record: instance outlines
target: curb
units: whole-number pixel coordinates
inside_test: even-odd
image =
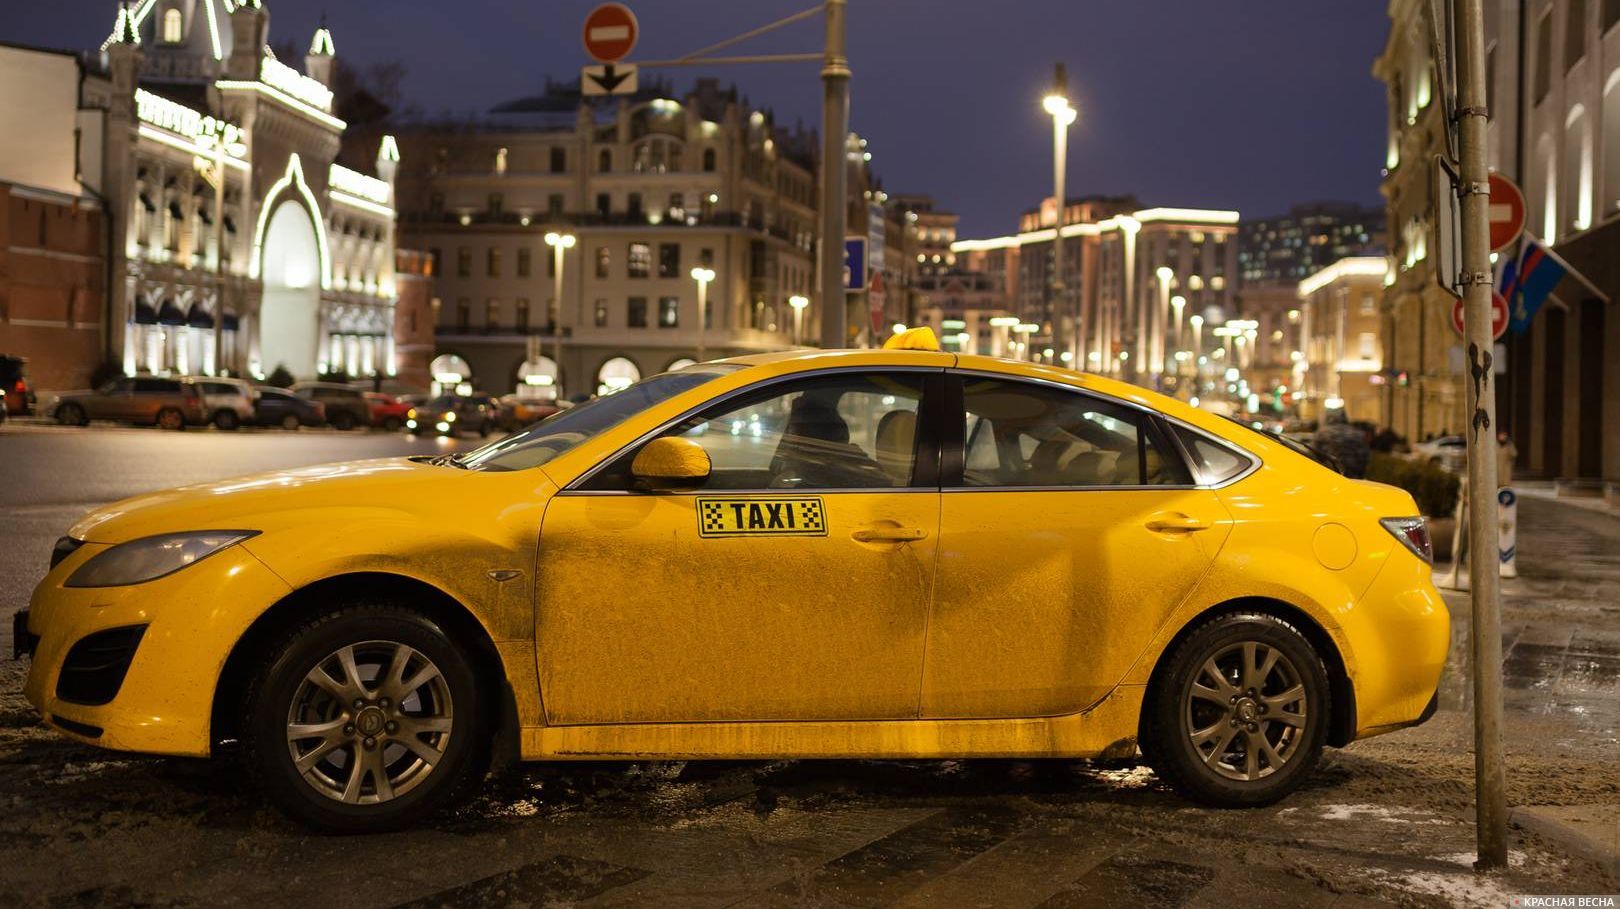
[[[1509,823],[1563,846],[1572,853],[1595,862],[1616,882],[1620,882],[1620,805],[1588,805],[1584,806],[1522,806],[1509,809]]]

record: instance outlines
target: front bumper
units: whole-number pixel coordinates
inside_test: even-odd
[[[218,679],[231,650],[254,619],[291,589],[243,546],[233,546],[186,569],[144,584],[109,588],[67,588],[62,585],[72,571],[108,546],[88,542],[51,571],[36,589],[28,609],[20,614],[19,641],[33,644],[33,661],[23,693],[52,726],[82,740],[113,749],[172,755],[205,756],[210,752],[213,699]],[[105,704],[82,704],[62,697],[62,670],[74,646],[92,635],[135,626],[145,626],[116,690]]]

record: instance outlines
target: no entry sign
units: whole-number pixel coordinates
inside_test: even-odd
[[[1501,252],[1517,240],[1525,227],[1526,205],[1522,193],[1513,181],[1493,172],[1489,178],[1488,214],[1489,220],[1489,241],[1492,252]]]
[[[1506,300],[1500,292],[1493,292],[1491,312],[1492,320],[1492,334],[1493,340],[1502,338],[1506,330],[1509,322],[1509,308]],[[1453,328],[1459,336],[1466,338],[1464,314],[1464,301],[1459,299],[1454,302],[1452,313]]]
[[[593,59],[605,64],[611,64],[624,58],[634,48],[638,35],[638,27],[636,18],[629,8],[620,3],[604,3],[593,10],[586,18],[583,30],[583,40],[586,51]]]

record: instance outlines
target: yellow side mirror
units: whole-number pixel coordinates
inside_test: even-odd
[[[650,441],[638,452],[631,465],[631,473],[638,486],[655,491],[667,491],[700,487],[709,476],[712,466],[707,452],[693,440],[679,437],[662,437]]]

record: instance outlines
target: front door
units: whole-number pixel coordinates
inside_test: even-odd
[[[1032,717],[1074,713],[1096,702],[1118,683],[1168,616],[1206,572],[1230,527],[1230,517],[1211,490],[1195,488],[1183,459],[1152,416],[1141,410],[1058,386],[966,374],[946,419],[962,429],[961,465],[947,470],[941,508],[942,530],[936,604],[928,635],[922,716],[940,718]],[[948,441],[946,463],[955,464],[954,444]]]
[[[707,484],[692,493],[639,492],[628,473],[635,449],[624,453],[550,502],[541,531],[538,655],[545,709],[552,724],[894,719],[916,717],[938,530],[937,451],[931,417],[942,375],[939,370],[842,371],[792,378],[734,396],[662,431],[694,440],[708,452],[713,468]]]

